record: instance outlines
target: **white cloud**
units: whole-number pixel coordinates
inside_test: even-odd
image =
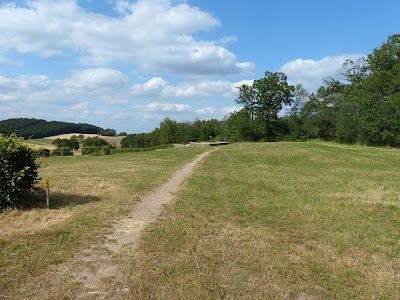
[[[226,116],[227,116],[231,113],[238,111],[242,108],[238,106],[230,107],[216,107],[212,106],[214,107],[208,107],[202,108],[195,110],[195,113],[201,115],[203,115],[203,117],[210,118],[216,117],[219,118]]]
[[[101,101],[114,104],[125,104],[147,99],[162,99],[166,100],[177,99],[194,99],[198,100],[217,99],[233,99],[237,97],[238,93],[237,87],[243,84],[251,84],[253,80],[245,80],[238,82],[220,81],[201,81],[189,83],[179,83],[175,85],[169,83],[164,79],[160,77],[156,77],[149,79],[146,83],[132,85],[126,75],[119,71],[109,68],[90,68],[73,72],[70,77],[60,80],[51,80],[46,76],[41,75],[33,76],[0,76],[0,100],[6,101],[14,100],[22,102],[40,103],[59,102],[67,104],[90,100],[97,103]]]
[[[74,97],[91,96],[96,96],[97,98],[112,104],[123,104],[128,102],[130,98],[130,93],[129,78],[119,71],[109,68],[91,68],[74,72],[71,77],[57,82],[60,87],[70,98]]]
[[[237,82],[233,82],[219,80],[217,81],[204,80],[192,83],[180,83],[176,85],[171,85],[165,80],[159,77],[155,77],[142,84],[136,84],[132,86],[132,92],[137,97],[147,97],[147,96],[163,98],[206,98],[214,96],[226,98],[236,98],[238,94],[238,89],[236,88],[244,84],[252,84],[253,80],[244,80]]]
[[[343,63],[348,59],[354,60],[366,55],[358,54],[344,54],[346,55],[334,56],[329,56],[325,57],[320,60],[302,59],[300,58],[285,64],[281,67],[279,71],[283,72],[287,75],[290,82],[294,84],[301,83],[310,91],[314,91],[323,84],[322,79],[328,77],[332,77],[340,79],[342,78],[340,73]]]
[[[115,5],[114,10],[120,14],[123,15],[129,14],[130,5],[129,1],[119,0],[117,0]]]
[[[5,102],[8,101],[17,99],[18,98],[14,95],[0,93],[0,102],[1,100]]]
[[[215,42],[218,44],[225,45],[232,42],[237,42],[238,40],[238,38],[234,36],[227,36],[222,38],[219,40]]]
[[[28,99],[24,99],[20,96],[28,97],[32,97],[36,94],[44,91],[50,87],[51,81],[45,76],[20,76],[10,77],[0,76],[0,99],[5,100],[3,101],[16,100],[22,98],[21,100],[25,101]]]
[[[144,105],[135,106],[134,108],[137,109],[147,112],[173,112],[177,113],[178,112],[185,112],[190,111],[191,107],[188,105],[183,104],[165,103],[155,102],[151,102],[150,104]]]
[[[153,95],[161,93],[167,86],[167,81],[159,77],[155,77],[150,79],[150,80],[143,84],[136,84],[132,86],[132,91],[135,95],[139,95],[143,96],[148,95]]]
[[[220,25],[219,21],[209,14],[182,1],[174,2],[170,0],[140,0],[135,2],[123,1],[116,1],[115,10],[121,14],[117,17],[112,17],[101,14],[90,13],[81,8],[76,1],[66,0],[53,1],[47,0],[28,1],[27,7],[7,4],[0,5],[0,54],[15,50],[21,53],[34,53],[42,56],[67,55],[78,55],[82,63],[94,66],[102,66],[116,62],[122,62],[150,71],[164,71],[183,74],[234,74],[252,71],[255,67],[253,63],[247,62],[239,62],[234,54],[222,46],[218,46],[218,42],[197,40],[193,38],[193,34],[198,32],[212,29]],[[233,37],[221,38],[221,41],[234,41]]]
[[[113,69],[107,68],[91,68],[75,72],[72,76],[64,81],[62,85],[67,88],[76,89],[83,89],[94,90],[108,88],[118,86],[125,86],[128,82],[128,78],[124,74],[119,71]]]

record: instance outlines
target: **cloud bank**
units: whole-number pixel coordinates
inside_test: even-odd
[[[0,5],[0,53],[6,54],[12,50],[24,54],[29,53],[45,57],[76,55],[82,64],[96,67],[109,65],[115,63],[123,63],[142,70],[191,75],[223,75],[247,73],[256,69],[252,62],[240,62],[234,54],[222,46],[219,41],[198,40],[194,36],[197,32],[208,31],[220,26],[220,22],[211,15],[185,3],[175,3],[169,0],[140,0],[136,2],[124,1],[117,1],[115,5],[116,17],[85,11],[76,1],[66,0],[53,1],[47,0],[27,1],[25,6],[18,6],[13,3]],[[232,41],[234,36],[220,39]]]
[[[322,81],[324,78],[331,77],[338,79],[342,79],[340,72],[344,62],[348,59],[355,60],[366,55],[360,54],[346,54],[338,56],[328,56],[319,60],[305,59],[300,58],[289,62],[283,65],[279,70],[287,75],[291,83],[294,84],[300,83],[309,90],[313,92],[323,85]]]

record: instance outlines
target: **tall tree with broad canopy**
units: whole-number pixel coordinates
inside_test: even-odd
[[[253,112],[256,119],[263,123],[265,132],[264,134],[266,141],[276,141],[276,138],[278,130],[278,114],[284,106],[282,105],[290,105],[293,97],[295,88],[287,83],[287,76],[281,72],[269,72],[268,70],[263,78],[255,80],[254,81],[252,86],[246,85],[239,86],[239,96],[236,102],[243,105],[250,113],[250,116],[253,117]]]

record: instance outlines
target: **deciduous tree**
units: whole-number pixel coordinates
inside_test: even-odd
[[[243,105],[248,110],[251,118],[254,112],[255,119],[257,119],[263,123],[265,132],[264,133],[265,139],[268,141],[275,141],[278,130],[278,114],[282,109],[284,105],[290,105],[291,103],[294,91],[294,87],[288,84],[286,74],[279,72],[272,72],[266,71],[264,77],[260,79],[254,80],[253,85],[251,86],[244,85],[239,88],[239,96],[236,102]]]

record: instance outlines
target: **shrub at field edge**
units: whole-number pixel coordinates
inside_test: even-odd
[[[38,179],[38,172],[37,170],[39,166],[36,162],[36,154],[34,150],[24,145],[22,138],[18,138],[15,134],[8,137],[0,134],[0,208],[15,207],[33,188]]]

